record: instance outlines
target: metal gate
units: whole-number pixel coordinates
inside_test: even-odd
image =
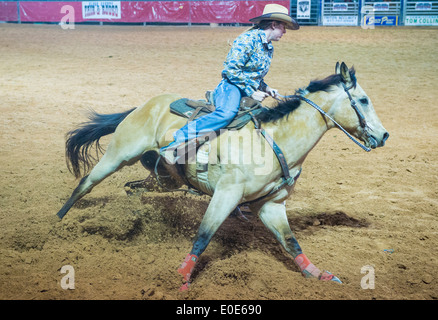
[[[359,15],[360,9],[360,5],[359,1],[328,0],[323,0],[321,17],[322,25],[329,26],[358,26],[360,22]]]
[[[386,26],[394,26],[402,24],[402,18],[401,20],[402,12],[401,10],[402,6],[402,1],[388,1],[382,2],[367,0],[363,1],[363,6],[361,10],[361,25]]]
[[[431,1],[427,1],[407,0],[406,5],[403,9],[404,23],[405,25],[416,26],[438,26],[438,0]]]
[[[297,20],[300,25],[316,25],[320,24],[319,14],[320,10],[320,4],[321,0],[291,0],[291,9],[290,11],[293,18]]]

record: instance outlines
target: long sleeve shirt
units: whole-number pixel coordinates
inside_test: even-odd
[[[269,69],[273,55],[274,48],[271,42],[267,40],[266,34],[261,29],[252,29],[243,33],[236,38],[227,56],[221,76],[225,77],[232,83],[244,91],[247,96],[251,96],[255,91],[260,90],[264,91],[267,85],[263,80]]]

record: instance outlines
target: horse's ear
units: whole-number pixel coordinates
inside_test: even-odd
[[[340,64],[338,61],[336,64],[335,70],[335,74],[340,74]]]
[[[340,73],[342,77],[342,78],[346,84],[349,84],[351,81],[350,73],[348,68],[346,64],[343,61],[340,67]]]

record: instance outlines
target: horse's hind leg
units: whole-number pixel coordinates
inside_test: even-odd
[[[61,220],[75,203],[82,197],[91,190],[85,190],[87,189],[83,187],[88,178],[88,176],[84,176],[81,180],[79,184],[73,192],[71,196],[59,211],[58,211],[57,215]]]
[[[83,177],[76,188],[73,192],[71,196],[57,214],[57,215],[61,220],[65,215],[75,203],[85,195],[91,191],[93,187],[100,183],[100,182],[123,166],[121,161],[112,158],[106,153],[98,163],[92,170],[89,175]]]
[[[287,218],[285,206],[283,203],[267,202],[262,207],[259,212],[260,218],[267,228],[273,232],[277,239],[283,246],[288,253],[291,254],[304,277],[315,277],[321,280],[331,280],[337,282],[341,282],[338,278],[326,271],[322,272],[312,264],[303,252],[298,242],[290,228]]]
[[[64,205],[57,214],[57,215],[61,220],[74,204],[85,195],[91,191],[93,187],[94,187],[110,175],[125,166],[136,162],[145,151],[139,146],[129,148],[129,146],[125,146],[124,148],[117,148],[116,146],[121,145],[114,139],[109,145],[107,151],[96,165],[91,171],[90,174],[82,178],[79,184],[72,194],[68,201]]]

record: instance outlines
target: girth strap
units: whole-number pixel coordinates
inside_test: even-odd
[[[259,123],[255,117],[252,112],[249,112],[251,116],[254,123],[255,128],[259,131],[271,147],[273,150],[279,162],[283,175],[284,182],[288,184],[290,187],[294,182],[294,178],[290,176],[289,170],[284,154],[281,149],[273,139],[265,130],[260,127]]]

